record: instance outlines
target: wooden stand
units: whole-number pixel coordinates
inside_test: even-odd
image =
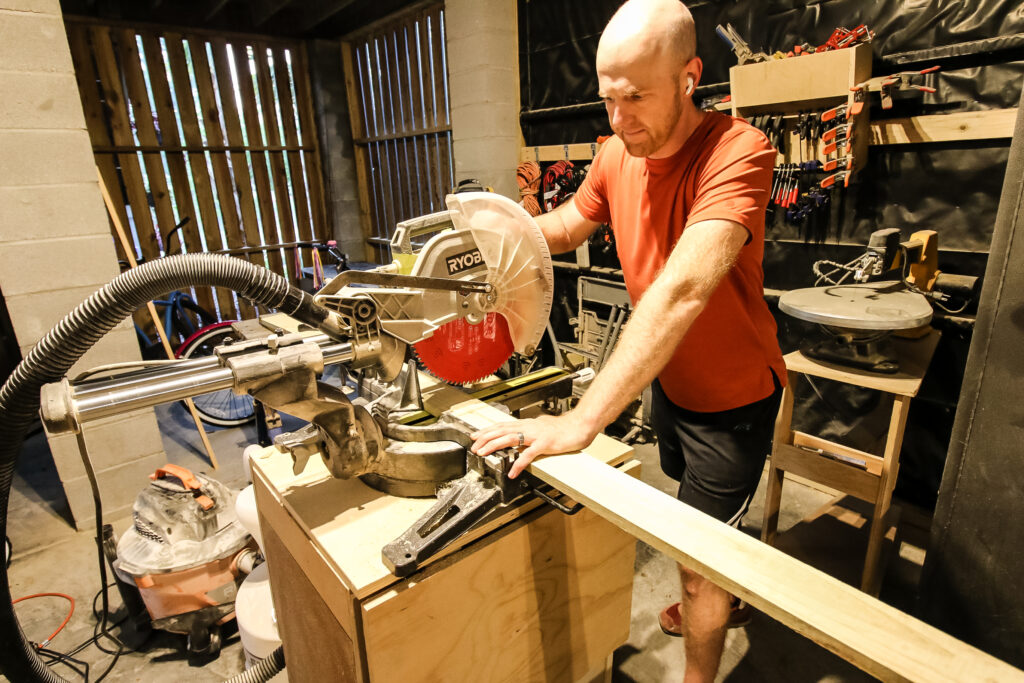
[[[812,359],[797,351],[784,356],[788,372],[788,383],[784,391],[775,430],[761,536],[763,541],[772,545],[776,536],[783,481],[786,472],[824,484],[874,505],[866,557],[862,576],[861,589],[877,597],[882,577],[879,568],[883,535],[896,522],[891,502],[899,467],[899,458],[910,400],[918,391],[940,335],[934,331],[919,340],[895,340],[901,370],[898,374],[886,375],[843,367]],[[795,383],[801,374],[847,383],[881,391],[893,396],[893,407],[883,453],[879,456],[791,430]]]
[[[396,498],[372,489],[357,480],[333,479],[315,455],[301,475],[293,475],[290,456],[269,447],[253,460],[253,477],[279,628],[284,643],[289,679],[295,683],[307,681],[608,681],[612,651],[628,639],[636,540],[587,508],[573,516],[564,515],[536,499],[494,515],[406,580],[391,575],[381,561],[381,548],[410,526],[435,500]],[[586,452],[611,464],[622,463],[632,450],[602,435]]]

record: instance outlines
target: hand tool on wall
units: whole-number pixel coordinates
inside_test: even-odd
[[[746,42],[739,34],[732,25],[728,23],[724,26],[720,24],[716,26],[716,32],[721,39],[727,43],[732,51],[736,54],[739,65],[751,63],[768,61],[771,57],[763,52],[754,52]]]
[[[833,120],[842,119],[848,120],[862,112],[864,104],[863,101],[856,101],[850,104],[842,104],[827,110],[821,113],[820,118],[821,122],[825,123]]]
[[[881,105],[883,109],[891,109],[893,105],[893,95],[896,90],[916,90],[933,94],[937,92],[935,88],[910,82],[910,78],[935,72],[940,69],[939,64],[931,67],[917,71],[904,71],[893,74],[873,78],[858,84],[851,88],[851,91],[859,93],[879,92],[881,96]]]

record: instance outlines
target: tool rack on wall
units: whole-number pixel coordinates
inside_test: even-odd
[[[822,112],[836,111],[836,115],[820,123],[822,130],[845,125],[851,126],[846,137],[852,142],[853,172],[863,162],[869,138],[867,108],[852,89],[870,78],[872,54],[870,44],[861,44],[850,48],[735,66],[730,69],[730,85],[732,114],[749,121],[758,116],[780,115],[783,125],[778,164],[817,160],[824,163],[844,153],[841,144],[835,153],[825,154],[822,150],[827,146],[815,140],[801,139],[798,123],[801,114],[816,114],[819,118]],[[858,101],[861,105],[858,115],[846,114],[857,109]]]

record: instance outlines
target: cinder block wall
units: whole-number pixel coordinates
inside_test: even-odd
[[[61,14],[59,0],[0,0],[0,286],[23,355],[68,312],[119,272]],[[144,410],[95,423],[84,431],[98,476],[107,519],[126,514],[149,473],[166,461],[154,412]],[[77,527],[93,526],[92,494],[72,435],[49,437],[51,449]],[[102,364],[139,359],[140,355],[131,322],[126,320],[88,352],[68,375]]]
[[[456,182],[473,177],[494,187],[495,191],[518,200],[519,196],[516,174],[522,138],[518,120],[520,105],[518,60],[518,32],[516,0],[447,0],[445,4],[445,22]]]

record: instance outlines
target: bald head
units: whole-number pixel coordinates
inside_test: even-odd
[[[693,19],[688,9],[679,0],[628,0],[617,11],[606,26],[599,43],[597,57],[598,69],[639,61],[665,61],[665,66],[674,71],[680,70],[696,55],[696,39]]]
[[[600,98],[604,101],[611,128],[623,142],[628,153],[636,157],[660,158],[678,151],[702,117],[692,102],[693,91],[702,74],[702,61],[695,56],[695,33],[693,19],[684,5],[677,0],[630,0],[621,6],[609,22],[599,42],[596,65]]]

